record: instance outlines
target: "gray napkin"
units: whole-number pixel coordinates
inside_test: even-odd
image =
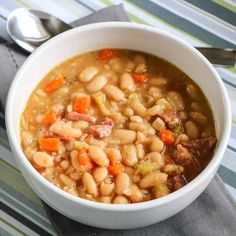
[[[47,211],[49,216],[59,235],[72,236],[81,235],[99,235],[104,236],[117,235],[137,236],[145,235],[149,236],[154,235],[177,235],[181,236],[188,235],[195,236],[236,235],[236,204],[227,191],[219,177],[217,175],[206,190],[188,207],[176,215],[160,223],[147,227],[131,230],[110,230],[100,229],[84,225],[71,220],[57,212],[45,204],[45,208]],[[19,49],[16,45],[8,44],[2,44],[0,47],[0,98],[3,105],[5,105],[6,97],[9,86],[15,74],[26,57],[26,53]],[[109,21],[128,21],[128,18],[121,4],[120,5],[104,9],[94,14],[72,23],[73,27],[94,22]]]

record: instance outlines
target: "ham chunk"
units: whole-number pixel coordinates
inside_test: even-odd
[[[84,114],[76,112],[72,111],[74,112],[69,112],[67,115],[67,119],[73,121],[85,121],[89,123],[95,123],[97,119],[94,117],[88,114]]]
[[[90,126],[89,131],[89,132],[95,136],[100,137],[100,138],[105,137],[110,135],[113,127],[114,125],[114,121],[109,118],[105,118],[105,119],[100,121],[100,124],[92,126]]]
[[[186,148],[190,153],[197,156],[202,158],[207,156],[214,150],[217,140],[215,137],[207,137],[209,138],[196,139],[183,142],[181,142],[182,147]]]

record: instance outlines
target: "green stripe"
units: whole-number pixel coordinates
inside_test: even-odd
[[[7,221],[2,218],[1,217],[1,221],[5,224],[9,226],[9,227],[14,229],[16,231],[22,235],[27,235],[25,233],[15,226],[11,224],[11,223]],[[1,230],[3,230],[2,227]]]
[[[144,9],[154,16],[158,17],[167,22],[178,27],[178,28],[211,45],[217,47],[234,47],[235,45],[231,43],[204,29],[181,17],[161,7],[150,1],[134,0],[129,0],[129,2],[131,2]]]
[[[18,212],[19,210],[19,214],[23,214],[21,212],[25,213],[27,216],[28,217],[24,216],[31,221],[35,224],[36,224],[40,227],[43,227],[39,225],[42,224],[46,229],[47,227],[47,231],[52,231],[52,227],[50,223],[44,219],[41,218],[33,212],[21,205],[16,201],[15,201],[7,196],[6,194],[2,193],[1,194],[1,190],[0,189],[0,194],[1,198],[2,199],[9,204],[11,204],[11,208]],[[16,200],[17,198],[20,202],[20,199],[16,196],[13,195]],[[46,212],[45,215],[46,217]],[[41,224],[38,224],[39,223]]]
[[[3,183],[11,187],[12,188],[16,191],[22,194],[27,198],[34,202],[36,204],[40,206],[42,206],[42,204],[39,198],[38,197],[32,190],[26,182],[20,173],[16,171],[17,170],[4,162],[5,161],[0,160],[0,178]]]
[[[20,201],[22,204],[27,206],[35,212],[36,212],[40,215],[45,218],[47,218],[47,215],[44,209],[42,203],[40,206],[34,202],[27,198],[26,198],[24,194],[20,193],[10,186],[4,183],[0,182],[1,184],[1,189],[6,192],[14,198]],[[33,191],[31,190],[30,190],[31,192]],[[17,201],[16,204],[18,204]]]
[[[212,1],[225,8],[235,13],[236,13],[236,7],[235,7],[230,4],[229,4],[223,0],[212,0]]]
[[[4,146],[6,149],[11,150],[10,147],[8,140],[7,134],[5,130],[0,127],[0,145]]]
[[[224,182],[232,187],[236,189],[236,173],[229,169],[221,165],[219,169],[218,168],[218,173],[222,179],[223,181]]]
[[[207,12],[210,13],[215,16],[233,25],[236,25],[236,14],[231,11],[211,1],[207,0],[204,1],[200,0],[184,0],[186,1]]]
[[[24,7],[30,8],[31,7],[27,2],[26,4],[25,0],[14,0],[17,2],[21,5],[26,6]]]

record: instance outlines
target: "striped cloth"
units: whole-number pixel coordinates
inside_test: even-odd
[[[68,23],[87,15],[107,6],[123,3],[130,19],[134,22],[150,25],[166,30],[182,38],[195,46],[236,47],[236,0],[230,0],[140,0],[40,0],[0,0],[0,44],[10,40],[5,30],[6,19],[11,10],[20,7],[27,7],[39,9],[55,15]],[[14,159],[11,154],[6,133],[4,129],[4,117],[0,114],[0,205],[0,235],[56,235],[56,234],[43,208],[40,200],[30,188],[24,180],[16,166]],[[216,68],[224,82],[230,97],[233,116],[232,119],[232,131],[227,150],[218,172],[226,187],[236,200],[236,68]]]

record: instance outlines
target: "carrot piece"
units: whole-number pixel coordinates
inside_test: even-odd
[[[117,50],[111,49],[102,49],[104,50],[100,50],[99,53],[100,60],[105,61],[107,61],[118,56],[119,56],[119,52]]]
[[[143,83],[147,82],[148,78],[146,74],[144,73],[133,73],[133,76],[134,80],[138,83]]]
[[[92,161],[88,156],[88,150],[85,148],[84,148],[80,150],[78,156],[77,161],[78,159],[79,164],[85,167],[89,167],[87,168],[91,170],[92,169],[93,169],[94,166]]]
[[[174,144],[175,140],[174,133],[169,130],[165,129],[163,129],[159,131],[159,135],[161,139],[164,143],[164,144],[169,145],[170,145]]]
[[[44,151],[53,152],[58,152],[60,141],[60,139],[58,138],[41,138],[38,140],[40,149]]]
[[[86,114],[89,112],[90,104],[90,98],[87,96],[78,96],[80,97],[76,97],[73,103],[73,110],[79,113]]]
[[[170,156],[169,155],[164,157],[165,159],[164,158],[165,162],[165,165],[170,164],[175,164],[175,163],[174,159]]]
[[[52,111],[53,110],[48,110],[50,111],[47,111],[43,120],[43,123],[47,126],[51,125],[53,123],[57,120],[57,116],[56,112]]]
[[[116,176],[120,173],[123,168],[123,165],[120,163],[116,164],[115,164],[108,167],[108,170],[111,175]]]
[[[60,76],[57,76],[53,79],[51,80],[45,85],[44,90],[46,93],[51,93],[55,91],[61,87],[65,82],[64,77],[59,75]]]

